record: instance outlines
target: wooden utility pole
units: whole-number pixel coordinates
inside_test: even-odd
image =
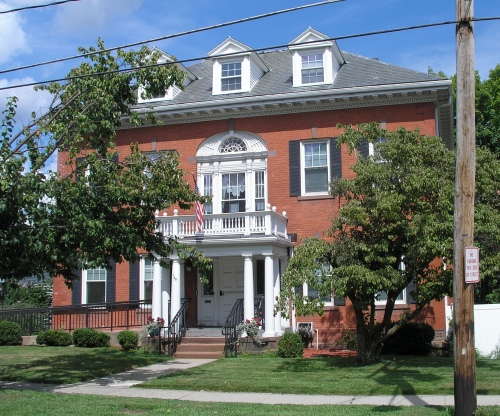
[[[456,0],[457,10],[456,46],[457,58],[457,110],[455,208],[454,223],[454,280],[453,287],[454,309],[453,317],[454,335],[454,384],[455,416],[472,416],[477,408],[474,330],[474,284],[465,284],[465,268],[464,259],[465,247],[473,247],[474,219],[475,172],[476,159],[475,146],[475,86],[473,17],[474,11],[474,0]]]

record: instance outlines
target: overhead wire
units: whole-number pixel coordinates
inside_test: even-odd
[[[109,71],[105,71],[96,73],[86,74],[43,81],[39,81],[2,87],[0,87],[0,91],[31,86],[46,84],[54,82],[70,81],[72,80],[123,72],[136,71],[141,69],[150,68],[157,66],[166,65],[181,64],[198,61],[210,58],[211,59],[224,56],[225,57],[239,54],[239,51],[231,54],[215,55],[179,60],[131,68],[125,68]],[[433,23],[390,29],[333,37],[322,39],[322,41],[333,41],[357,38],[362,37],[412,30],[427,28],[460,23],[459,21],[447,21],[445,22]],[[287,48],[288,44],[282,45],[251,49],[247,52],[261,52]],[[496,17],[478,18],[470,19],[475,21],[500,20],[500,16]],[[296,43],[295,45],[304,45],[317,43],[317,41]],[[105,52],[106,50],[95,52],[98,53]]]
[[[346,0],[325,0],[319,2],[298,6],[258,15],[217,24],[164,36],[151,39],[105,49],[98,52],[91,52],[43,62],[8,69],[0,71],[0,74],[8,73],[50,64],[63,62],[70,60],[84,58],[98,53],[114,51],[120,49],[124,49],[132,47],[179,37],[211,30],[256,20],[282,14],[323,5],[340,2]]]
[[[4,14],[23,11],[28,10],[40,8],[44,8],[58,5],[71,2],[78,2],[82,0],[61,0],[55,2],[44,4],[38,5],[26,6],[18,8],[1,11],[0,10],[0,14]]]

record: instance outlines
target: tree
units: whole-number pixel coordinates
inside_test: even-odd
[[[173,239],[166,240],[157,230],[154,213],[175,204],[186,209],[199,198],[187,181],[175,153],[162,153],[153,161],[140,152],[136,143],[131,143],[130,154],[118,161],[118,154],[114,151],[116,130],[125,118],[135,126],[158,122],[151,112],[141,113],[134,108],[138,101],[137,84],[144,87],[144,97],[152,97],[174,85],[182,89],[183,73],[175,64],[157,65],[159,54],[145,47],[138,51],[117,51],[115,55],[105,51],[105,44],[99,39],[97,48],[79,49],[85,60],[79,67],[72,69],[64,83],[55,83],[37,88],[51,93],[54,99],[47,112],[38,118],[33,112],[32,121],[15,132],[16,98],[10,99],[4,112],[4,119],[1,126],[0,173],[0,278],[16,280],[27,276],[62,275],[68,285],[74,280],[74,270],[99,266],[107,268],[111,259],[117,262],[139,260],[138,248],[157,253],[160,257],[167,256],[176,249],[186,256],[192,256],[204,267],[208,262],[198,253],[183,246]],[[49,160],[57,150],[66,164],[66,173],[43,172]]]
[[[330,192],[340,201],[339,215],[333,220],[328,239],[310,238],[301,243],[284,274],[279,306],[285,312],[290,298],[298,315],[323,312],[321,297],[332,296],[350,298],[356,317],[356,332],[359,358],[365,363],[376,361],[380,355],[384,340],[395,332],[403,323],[412,319],[433,299],[440,299],[449,292],[452,276],[449,269],[445,271],[438,259],[450,256],[452,250],[453,222],[454,153],[446,148],[439,138],[420,135],[418,131],[411,132],[401,128],[394,132],[383,131],[375,123],[355,127],[348,126],[338,140],[338,145],[346,144],[350,152],[356,152],[356,163],[352,168],[357,175],[353,180],[340,179],[331,183]],[[416,308],[407,311],[394,325],[393,314],[396,299],[411,283],[417,288],[411,292]],[[375,320],[375,301],[383,291],[387,294],[383,318],[378,324]],[[376,156],[364,157],[356,151],[362,140],[375,143]],[[294,289],[305,282],[319,291],[319,299],[310,299]]]

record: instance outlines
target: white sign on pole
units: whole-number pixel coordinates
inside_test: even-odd
[[[477,283],[480,281],[479,276],[479,247],[465,247],[465,256],[464,260],[465,276],[465,283]]]

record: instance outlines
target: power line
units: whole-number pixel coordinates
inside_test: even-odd
[[[0,87],[0,91],[49,83],[54,82],[68,81],[72,80],[104,75],[138,70],[163,65],[170,65],[180,63],[185,63],[202,60],[209,58],[226,57],[240,54],[238,52],[230,54],[207,56],[174,61],[170,61],[167,63],[161,63],[145,66],[130,68],[124,68],[116,70],[95,73],[56,79],[45,81],[34,82],[4,87]],[[413,30],[446,25],[456,24],[460,21],[447,21],[445,22],[433,23],[420,25],[375,31],[329,38],[323,39],[321,41],[335,41],[369,36]],[[260,52],[273,50],[287,48],[289,44],[281,45],[261,48],[251,49],[248,51],[255,52]],[[495,17],[479,18],[472,19],[475,21],[483,21],[500,20],[500,16]],[[296,45],[304,45],[317,43],[317,41],[297,43]],[[99,53],[107,51],[107,50],[95,52]]]
[[[24,66],[0,71],[0,74],[2,74],[27,69],[50,64],[57,63],[89,56],[103,52],[109,52],[121,49],[129,48],[135,46],[151,43],[206,31],[211,30],[260,19],[286,13],[303,9],[344,1],[346,0],[325,0],[320,2],[289,8],[241,19],[190,30],[152,39],[146,40],[106,49],[98,52],[94,52],[62,58],[58,59]],[[79,0],[69,0],[72,1],[81,1]]]
[[[4,14],[22,11],[40,8],[43,8],[62,4],[72,2],[82,1],[80,0],[60,0],[62,1],[58,1],[46,4],[27,6],[8,10],[4,11],[0,11],[0,14]]]

